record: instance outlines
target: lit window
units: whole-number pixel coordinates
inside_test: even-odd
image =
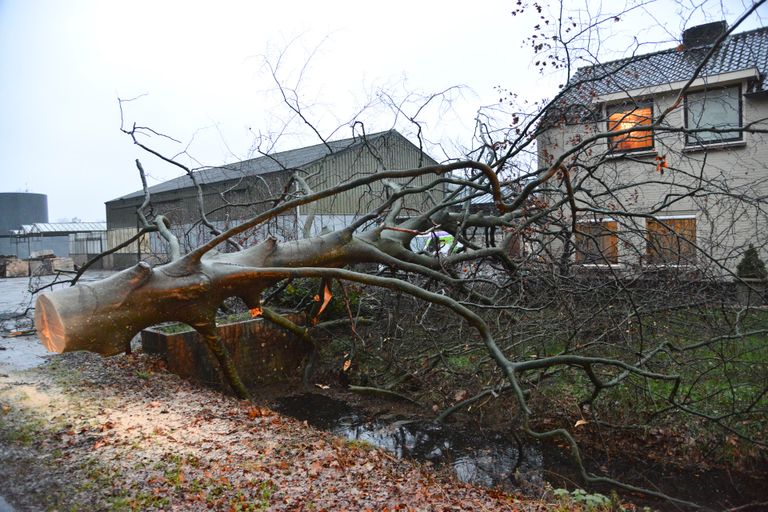
[[[618,248],[617,225],[616,221],[604,221],[602,222],[588,222],[578,223],[575,235],[576,263],[605,264],[618,264]]]
[[[651,127],[653,120],[653,105],[649,101],[641,104],[620,105],[609,107],[607,111],[608,117],[608,132],[616,132],[641,127]],[[651,129],[645,130],[636,130],[609,138],[609,146],[611,151],[633,151],[653,148],[653,133]]]
[[[693,132],[686,132],[686,144],[691,145],[716,143],[742,140],[742,134],[741,130],[729,130],[733,128],[741,128],[741,113],[740,86],[707,90],[688,94],[685,99],[686,129]],[[717,131],[694,131],[712,129]]]
[[[689,264],[695,261],[696,223],[695,218],[684,218],[682,219],[662,219],[658,220],[648,219],[646,224],[648,236],[646,254],[647,262],[654,264]]]

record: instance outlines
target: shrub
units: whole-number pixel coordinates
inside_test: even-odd
[[[741,278],[747,278],[766,279],[768,276],[764,262],[759,256],[757,251],[751,243],[749,247],[745,252],[742,259],[737,266],[737,275]]]

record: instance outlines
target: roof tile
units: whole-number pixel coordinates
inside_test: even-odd
[[[561,99],[569,104],[590,103],[597,96],[647,87],[651,87],[690,79],[693,74],[708,52],[710,47],[685,50],[676,48],[643,55],[639,55],[579,69],[570,81],[570,88]],[[757,68],[762,80],[752,85],[754,92],[768,91],[768,83],[763,79],[768,71],[768,26],[751,31],[732,35],[726,38],[705,66],[700,76],[705,77],[753,68]]]

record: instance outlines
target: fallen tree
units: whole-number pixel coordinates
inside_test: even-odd
[[[312,302],[308,325],[293,325],[264,306],[265,296],[283,293],[286,279],[319,278],[319,298],[333,280],[383,288],[415,298],[421,305],[387,320],[394,326],[377,338],[380,344],[417,346],[408,350],[392,350],[387,365],[398,367],[397,383],[441,365],[450,369],[452,358],[469,368],[465,379],[472,381],[445,404],[439,418],[505,397],[510,398],[509,423],[535,437],[564,437],[581,463],[572,430],[586,424],[635,428],[649,417],[679,413],[706,420],[746,443],[766,449],[765,434],[755,427],[765,415],[768,387],[758,372],[748,369],[738,342],[750,343],[768,332],[764,321],[750,305],[738,306],[729,295],[727,282],[735,279],[736,260],[746,249],[727,228],[746,218],[755,226],[766,226],[766,177],[745,183],[709,172],[707,159],[697,159],[673,144],[661,145],[655,160],[636,158],[640,172],[622,173],[621,160],[609,147],[629,138],[647,138],[649,133],[676,139],[724,129],[671,126],[665,121],[728,33],[724,32],[672,103],[652,123],[625,127],[592,111],[574,135],[570,114],[574,99],[585,82],[572,83],[543,110],[524,116],[516,111],[512,125],[494,131],[483,121],[477,126],[481,144],[467,158],[439,165],[362,172],[313,192],[300,173],[280,191],[270,190],[251,219],[218,232],[198,193],[200,220],[214,235],[185,253],[163,215],[144,216],[150,202],[149,193],[139,211],[143,232],[156,231],[168,242],[168,262],[155,267],[141,263],[105,280],[39,295],[34,318],[42,341],[52,351],[88,350],[106,355],[118,354],[141,328],[169,321],[186,322],[203,336],[236,394],[249,396],[215,330],[217,309],[229,297],[238,297],[252,311],[314,343],[309,331],[323,301]],[[299,207],[310,207],[308,219],[314,218],[313,205],[350,191],[369,198],[346,227],[315,236],[306,224],[298,241],[266,237],[244,248],[237,237]],[[536,426],[537,401],[554,382],[569,391],[579,418],[576,427],[546,429]],[[634,393],[648,408],[620,424],[610,412],[614,404],[629,399],[620,389]],[[670,214],[685,200],[686,211],[696,208],[709,229],[705,238]],[[136,135],[148,130],[135,127],[124,130],[140,148],[185,171],[194,181],[195,171],[138,141]],[[413,244],[417,237],[428,237],[439,246],[438,230],[451,234],[451,248],[430,252]],[[686,316],[699,315],[710,329],[686,330]],[[759,121],[737,129],[758,138],[766,131]],[[587,472],[580,463],[585,481],[619,483]],[[759,229],[749,242],[764,249],[768,244]],[[426,318],[433,304],[445,315],[432,323]],[[759,347],[747,353],[764,365]],[[640,205],[638,197],[652,197],[651,203]],[[297,105],[285,101],[306,122]],[[403,334],[416,329],[424,336]],[[331,155],[333,146],[321,138]]]

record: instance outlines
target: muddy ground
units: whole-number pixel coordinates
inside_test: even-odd
[[[340,439],[269,410],[264,401],[244,402],[192,384],[164,371],[162,363],[141,353],[105,358],[87,352],[48,356],[34,335],[18,335],[30,327],[29,319],[11,314],[28,304],[26,280],[0,280],[0,308],[2,327],[0,342],[0,509],[25,510],[483,510],[549,510],[555,498],[530,499],[464,484],[432,467],[398,459],[369,445]]]

